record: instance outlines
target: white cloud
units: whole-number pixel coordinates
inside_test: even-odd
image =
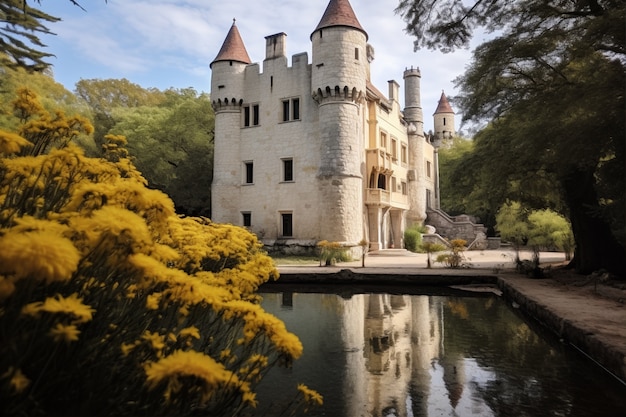
[[[64,21],[51,27],[59,36],[50,44],[58,58],[54,68],[57,79],[70,87],[80,78],[112,78],[126,78],[147,87],[193,87],[200,91],[207,91],[210,83],[209,65],[219,50],[234,18],[240,31],[251,59],[255,62],[263,62],[265,51],[265,36],[281,32],[287,33],[287,53],[289,57],[301,51],[311,53],[310,37],[328,4],[327,0],[305,1],[295,0],[216,1],[198,0],[110,0],[102,5],[98,2],[89,3],[86,13],[55,1],[42,1],[42,8],[50,14],[63,17]],[[469,60],[470,51],[462,50],[450,55],[428,51],[413,52],[413,39],[404,32],[405,22],[394,11],[398,0],[350,0],[357,17],[369,36],[369,41],[375,49],[376,56],[371,69],[373,82],[383,93],[387,93],[387,80],[394,79],[402,85],[403,70],[408,67],[420,67],[422,74],[422,102],[427,130],[442,89],[450,97],[457,93],[453,86],[453,79],[462,74]]]

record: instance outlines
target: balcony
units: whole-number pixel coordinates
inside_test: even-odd
[[[387,190],[375,188],[367,188],[365,198],[365,204],[368,205],[391,206],[391,193]]]

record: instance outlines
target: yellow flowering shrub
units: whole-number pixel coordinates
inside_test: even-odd
[[[94,129],[83,118],[47,113],[29,90],[22,89],[14,103],[15,115],[23,123],[17,132],[0,132],[0,415],[58,415],[235,415],[245,408],[258,405],[254,387],[273,365],[289,363],[302,353],[302,344],[279,319],[261,309],[257,290],[262,283],[278,277],[277,270],[254,235],[242,228],[214,223],[204,218],[181,218],[175,214],[173,202],[165,194],[148,188],[145,180],[130,161],[123,137],[107,135],[102,158],[89,158],[70,140]]]

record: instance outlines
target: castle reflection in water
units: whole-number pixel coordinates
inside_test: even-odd
[[[462,396],[466,381],[465,370],[466,359],[461,353],[445,352],[443,309],[451,310],[461,318],[468,313],[463,305],[455,306],[445,297],[378,294],[358,294],[345,298],[332,294],[305,294],[275,293],[264,295],[264,309],[279,316],[301,339],[306,353],[294,365],[294,370],[282,370],[282,378],[289,377],[289,373],[307,374],[307,385],[321,392],[325,398],[325,408],[333,410],[333,415],[352,416],[389,416],[434,415],[436,410],[454,410]],[[489,409],[470,399],[472,408],[480,407],[482,415],[490,415]],[[485,297],[481,303],[489,302]]]

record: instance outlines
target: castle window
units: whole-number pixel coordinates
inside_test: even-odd
[[[284,237],[292,237],[293,235],[293,214],[290,212],[285,212],[281,213],[281,236]]]
[[[286,182],[293,182],[294,180],[293,163],[293,159],[291,158],[284,158],[286,159],[282,159],[283,171],[283,181]]]
[[[401,181],[401,189],[402,195],[407,195],[407,183],[405,181]]]
[[[401,160],[402,164],[406,164],[407,162],[407,146],[403,144],[401,146]]]
[[[443,120],[443,124],[445,127],[446,123],[446,119],[444,116]]]
[[[355,60],[359,60],[359,49],[357,48],[355,48]]]
[[[386,148],[387,146],[387,134],[383,132],[380,132],[380,145],[382,148]]]
[[[385,190],[386,188],[386,179],[385,175],[381,174],[378,174],[378,181],[377,188]]]
[[[259,104],[253,105],[247,105],[243,107],[244,113],[243,115],[244,119],[244,127],[257,126],[259,125]]]
[[[251,161],[245,161],[244,164],[245,172],[245,176],[244,180],[245,184],[252,184],[254,183],[253,178],[253,162]]]
[[[426,161],[426,174],[429,179],[432,175],[431,174],[431,163],[430,161]]]
[[[398,157],[397,152],[397,139],[392,137],[391,140],[391,152],[393,160],[397,162]]]
[[[244,227],[250,227],[251,225],[251,212],[242,212],[242,222]]]
[[[300,103],[299,98],[292,98],[290,99],[286,99],[282,101],[282,111],[283,109],[282,121],[285,122],[297,120],[300,120]]]
[[[392,176],[391,181],[391,191],[393,192],[397,192],[397,181],[395,176]]]
[[[258,104],[253,106],[253,125],[255,126],[259,125],[259,106]]]

